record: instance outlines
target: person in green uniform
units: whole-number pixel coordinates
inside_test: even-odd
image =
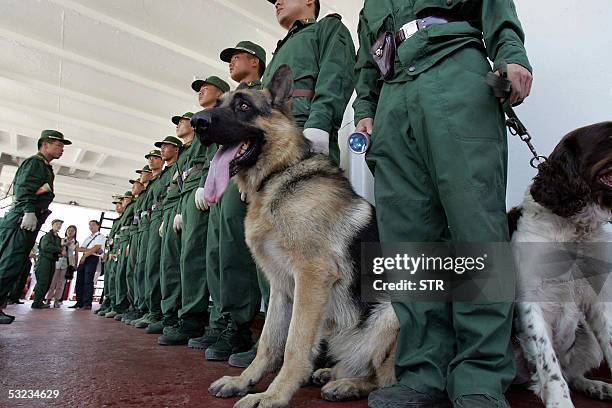
[[[149,248],[150,224],[152,212],[153,200],[153,186],[158,180],[163,169],[164,160],[161,156],[161,152],[157,150],[153,150],[146,155],[149,164],[145,166],[151,174],[147,186],[146,194],[143,197],[143,201],[141,207],[139,228],[138,230],[141,235],[139,246],[140,250],[137,257],[136,272],[142,278],[142,298],[137,306],[140,311],[145,313],[139,319],[133,320],[130,324],[138,328],[143,328],[147,327],[151,318],[150,307],[150,298],[149,285],[155,281],[147,276],[147,257]]]
[[[101,315],[107,318],[113,318],[119,313],[115,310],[117,303],[117,277],[119,270],[121,255],[121,247],[122,233],[121,229],[124,219],[123,215],[126,209],[126,203],[131,203],[131,198],[126,201],[126,194],[123,194],[117,197],[120,202],[116,208],[119,216],[115,221],[116,226],[110,255],[112,262],[111,267],[112,265],[111,273],[109,277],[109,286],[110,310]]]
[[[263,291],[258,286],[258,272],[245,240],[244,222],[247,206],[234,182],[230,180],[230,184],[218,203],[210,207],[207,256],[207,279],[213,301],[214,316],[218,316],[218,321],[212,323],[211,327],[217,326],[224,328],[214,344],[209,345],[205,352],[206,360],[225,361],[233,357],[231,365],[248,366],[256,354],[256,347],[251,347],[252,342],[251,323],[260,308],[262,293],[270,292],[262,274]],[[220,59],[228,64],[230,76],[233,80],[246,86],[250,89],[261,89],[261,76],[265,70],[266,54],[262,47],[249,41],[241,41],[234,47],[223,50],[220,55]],[[200,207],[208,204],[202,201],[203,192],[201,189],[196,195],[196,205]]]
[[[167,165],[150,183],[147,198],[148,213],[150,213],[148,231],[145,266],[145,295],[147,299],[148,316],[137,323],[142,327],[143,320],[148,324],[159,321],[162,317],[161,306],[161,282],[160,269],[161,239],[159,231],[163,221],[163,202],[168,190],[171,179],[171,170],[178,156],[182,142],[174,136],[168,136],[163,140],[154,144],[161,149],[155,151]]]
[[[197,209],[195,205],[195,192],[207,175],[210,162],[216,150],[216,146],[207,147],[202,145],[198,139],[194,138],[190,150],[190,154],[183,167],[180,203],[173,221],[173,227],[176,232],[180,232],[181,307],[178,312],[178,320],[174,325],[163,327],[164,334],[157,340],[162,345],[184,345],[188,343],[189,339],[198,338],[203,335],[208,319],[209,292],[206,281],[206,264],[207,234],[209,213],[208,208]],[[192,84],[192,89],[198,93],[198,103],[205,109],[214,106],[217,100],[221,95],[229,90],[229,84],[214,75],[204,79],[196,79]]]
[[[298,126],[303,129],[304,136],[311,142],[311,152],[327,154],[336,164],[340,164],[340,153],[338,145],[338,134],[346,107],[352,94],[354,85],[354,74],[351,68],[355,61],[355,50],[350,33],[337,14],[331,14],[317,21],[320,10],[319,0],[267,0],[275,5],[277,22],[289,32],[278,44],[271,60],[262,78],[263,88],[267,85],[280,65],[286,64],[291,67],[294,77],[294,90],[292,112]]]
[[[129,252],[129,229],[132,222],[134,210],[135,209],[133,192],[131,190],[124,193],[123,203],[124,211],[121,216],[120,221],[119,233],[118,262],[115,277],[115,293],[116,299],[113,311],[116,312],[114,319],[120,321],[128,310],[130,306],[128,298],[127,263]]]
[[[494,63],[493,72],[505,66],[513,85],[510,102],[515,105],[528,96],[531,84],[530,65],[523,45],[524,35],[512,1],[472,0],[427,0],[416,2],[401,0],[366,0],[360,15],[355,110],[356,130],[371,133],[372,143],[366,159],[374,175],[378,225],[381,242],[392,242],[504,242],[508,240],[505,198],[507,163],[507,144],[502,107],[484,80],[491,69],[487,57]],[[503,395],[514,377],[514,358],[510,344],[513,305],[505,303],[396,302],[393,306],[401,325],[396,354],[397,385],[373,392],[369,398],[369,407],[456,407],[510,407]],[[399,34],[394,70],[383,79],[374,62],[370,49],[378,37],[386,31]]]
[[[39,245],[39,252],[38,259],[35,266],[36,285],[34,289],[35,299],[31,306],[34,309],[40,309],[49,308],[50,306],[44,302],[45,296],[51,284],[51,280],[55,271],[55,264],[62,252],[61,239],[58,234],[63,224],[62,220],[57,219],[52,221],[51,228],[41,239]]]
[[[122,318],[121,321],[127,324],[133,320],[141,317],[137,305],[138,301],[137,296],[137,292],[136,263],[138,251],[139,238],[138,231],[138,226],[140,219],[140,214],[142,201],[141,196],[145,186],[142,181],[141,183],[140,178],[129,180],[132,185],[132,192],[134,196],[134,211],[132,217],[131,223],[129,223],[128,236],[128,249],[126,269],[127,291],[127,297],[130,305],[127,311]]]
[[[182,115],[173,116],[171,120],[176,126],[176,136],[182,141],[183,146],[176,161],[171,170],[172,174],[170,185],[162,206],[163,214],[163,220],[160,232],[162,238],[160,258],[161,262],[160,267],[162,301],[161,306],[163,317],[161,321],[148,324],[147,331],[151,333],[162,334],[164,327],[170,327],[178,323],[178,311],[181,306],[180,240],[180,233],[175,232],[173,228],[173,220],[179,210],[180,198],[180,190],[183,183],[183,169],[190,156],[191,148],[194,136],[194,131],[190,123],[193,112],[187,112]]]
[[[114,268],[116,261],[113,256],[113,248],[119,223],[117,217],[113,222],[106,241],[104,252],[104,266],[105,270],[104,277],[104,300],[100,308],[94,311],[94,314],[102,316],[111,311],[114,297],[114,272]],[[122,197],[118,196],[114,196],[112,203],[115,204],[115,210],[120,216],[122,212],[121,201]]]
[[[0,219],[0,324],[11,324],[14,320],[14,316],[8,315],[3,312],[9,292],[13,289],[35,243],[36,237],[41,227],[50,213],[48,208],[54,197],[53,189],[54,175],[50,162],[61,157],[65,146],[71,144],[62,133],[55,130],[43,130],[38,141],[38,153],[27,159],[19,166],[12,184],[14,195],[13,205],[6,215]]]
[[[138,180],[130,180],[131,183],[139,182],[143,187],[138,199],[135,211],[133,225],[133,232],[131,248],[129,264],[133,270],[133,284],[134,290],[133,311],[128,316],[124,316],[123,321],[127,324],[133,325],[133,322],[143,317],[147,311],[144,299],[145,286],[144,275],[144,270],[140,268],[138,262],[142,255],[143,235],[145,220],[147,213],[145,210],[147,205],[147,188],[152,175],[149,167],[145,166],[142,170],[136,170],[140,175]]]

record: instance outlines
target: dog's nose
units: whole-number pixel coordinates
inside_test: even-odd
[[[210,113],[205,111],[200,111],[193,116],[191,120],[191,125],[195,131],[196,134],[201,135],[205,134],[209,128],[212,120]]]

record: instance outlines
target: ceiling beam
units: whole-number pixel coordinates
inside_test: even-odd
[[[91,68],[97,71],[107,73],[141,85],[151,89],[189,101],[193,99],[193,94],[183,91],[178,90],[178,88],[163,84],[157,81],[145,78],[139,74],[130,72],[125,70],[79,54],[63,49],[4,28],[0,28],[0,36],[22,44],[28,47],[43,51],[48,53],[80,64]]]
[[[94,169],[89,172],[88,178],[90,179],[94,177],[98,168],[102,167],[102,166],[104,162],[108,156],[105,154],[100,154],[100,156],[94,165]]]
[[[277,41],[285,37],[287,33],[285,30],[278,25],[270,26],[270,22],[254,15],[248,10],[238,5],[234,1],[222,0],[213,0],[213,1],[234,13],[236,13],[253,22],[258,28],[266,31],[271,38]],[[273,12],[273,5],[269,5],[271,16]],[[263,4],[261,7],[265,7]]]
[[[77,152],[75,157],[73,161],[74,161],[74,163],[80,164],[86,152],[85,150],[81,148],[77,148]],[[73,166],[71,166],[69,170],[69,174],[72,175],[76,173],[77,168]]]
[[[182,55],[193,60],[207,65],[215,69],[223,70],[227,69],[226,65],[220,61],[206,56],[185,47],[178,43],[173,42],[124,22],[71,0],[49,0],[52,2],[65,8],[103,23],[139,38]]]
[[[18,84],[27,88],[46,92],[53,95],[66,97],[81,102],[92,105],[127,114],[145,121],[156,123],[162,125],[168,125],[169,118],[159,116],[135,109],[86,94],[51,84],[23,75],[5,70],[0,70],[0,77]]]

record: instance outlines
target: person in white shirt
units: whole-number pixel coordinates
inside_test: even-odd
[[[83,245],[76,250],[82,253],[77,270],[77,278],[75,290],[77,302],[69,308],[82,309],[91,309],[94,289],[94,277],[102,254],[106,239],[104,235],[99,232],[100,225],[97,220],[91,220],[88,225],[92,234],[83,241]]]

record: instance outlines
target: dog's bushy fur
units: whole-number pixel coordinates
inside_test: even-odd
[[[559,270],[558,276],[551,277],[544,265],[551,265],[546,251],[538,251],[533,243],[567,246],[579,244],[586,251],[596,251],[612,240],[612,235],[603,227],[611,220],[612,202],[612,187],[601,178],[612,171],[612,121],[579,129],[565,136],[544,164],[542,164],[519,209],[514,209],[509,215],[509,223],[517,227],[512,239],[515,244],[520,282],[517,321],[521,345],[532,372],[532,388],[548,407],[573,407],[569,389],[573,389],[599,400],[612,400],[612,384],[588,379],[584,376],[593,368],[599,367],[603,359],[612,367],[612,306],[606,286],[599,294],[586,279],[566,279],[562,274],[580,272],[575,265],[568,271]]]
[[[266,374],[279,368],[280,372],[265,392],[248,395],[236,403],[235,407],[286,407],[296,390],[311,379],[322,385],[322,397],[328,400],[343,400],[364,397],[373,389],[395,383],[394,367],[395,347],[399,324],[390,303],[367,304],[361,301],[359,295],[359,258],[354,259],[355,247],[362,241],[378,241],[373,206],[356,194],[340,169],[325,156],[309,154],[309,144],[291,118],[292,72],[284,65],[276,73],[267,89],[258,92],[241,88],[225,96],[218,107],[195,116],[192,122],[202,142],[229,145],[244,143],[243,153],[234,159],[230,165],[236,183],[249,202],[245,225],[246,241],[257,263],[263,270],[270,283],[271,296],[266,320],[255,359],[238,377],[223,377],[210,385],[209,392],[218,397],[242,396],[248,393]],[[329,356],[336,362],[335,366],[313,372],[313,363],[322,340],[326,342]]]

